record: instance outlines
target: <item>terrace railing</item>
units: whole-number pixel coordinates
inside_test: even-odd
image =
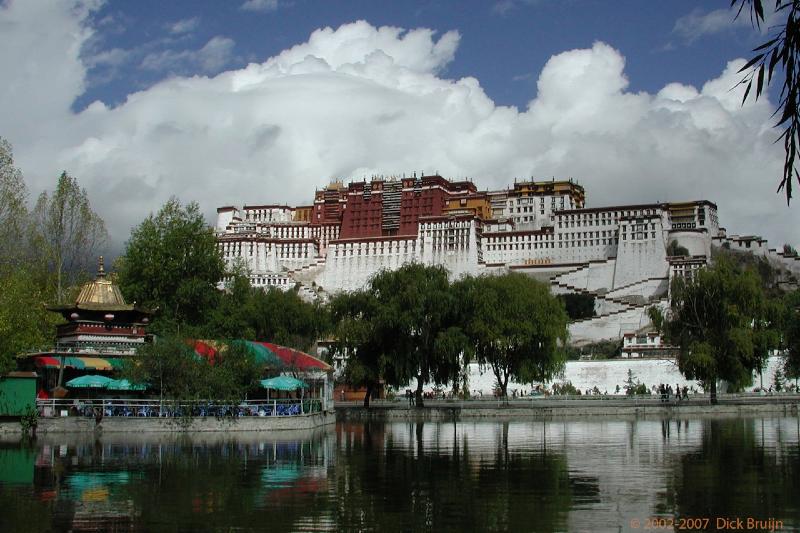
[[[235,405],[220,402],[204,400],[196,401],[171,401],[124,399],[37,399],[36,404],[41,417],[73,416],[96,417],[101,415],[105,417],[252,417],[279,416],[294,416],[311,414],[322,410],[322,399],[318,398],[300,399],[248,400]]]

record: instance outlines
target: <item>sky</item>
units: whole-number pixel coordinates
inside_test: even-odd
[[[112,248],[119,250],[134,227],[173,196],[184,202],[197,202],[211,224],[219,206],[251,204],[309,205],[314,191],[334,179],[346,181],[424,172],[474,181],[479,189],[502,188],[518,179],[575,179],[586,188],[587,207],[633,203],[706,199],[718,204],[721,225],[731,234],[757,234],[769,239],[772,247],[799,243],[800,199],[787,208],[784,194],[775,194],[782,167],[782,145],[773,143],[780,132],[773,129],[776,91],[742,105],[741,68],[752,49],[768,38],[768,28],[754,28],[746,16],[735,21],[728,0],[649,2],[637,0],[530,0],[405,2],[274,0],[136,0],[0,0],[0,135],[13,145],[16,165],[23,171],[32,201],[42,190],[52,190],[62,169],[76,177],[109,227]]]

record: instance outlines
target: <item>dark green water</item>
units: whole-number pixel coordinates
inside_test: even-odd
[[[793,531],[800,529],[800,422],[795,418],[701,418],[631,421],[598,419],[542,422],[382,423],[340,423],[326,431],[286,434],[279,438],[247,434],[175,436],[105,435],[98,439],[77,436],[41,437],[32,444],[0,441],[0,531],[365,531],[639,531],[718,530],[738,518],[745,529],[750,518],[755,530],[770,530]]]

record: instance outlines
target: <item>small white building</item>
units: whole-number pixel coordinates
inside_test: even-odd
[[[663,344],[660,335],[656,332],[652,331],[650,332],[627,333],[623,335],[623,346],[621,352],[621,357],[626,359],[641,358],[673,358],[677,356],[677,347],[670,345]]]

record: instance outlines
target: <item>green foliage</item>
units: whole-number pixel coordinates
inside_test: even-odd
[[[51,284],[56,295],[58,303],[63,303],[66,295],[66,287],[78,284],[85,279],[87,270],[92,270],[96,262],[96,256],[105,245],[107,240],[107,233],[104,221],[92,210],[86,190],[81,188],[75,178],[70,176],[64,171],[59,178],[55,191],[50,196],[46,191],[41,193],[34,209],[30,228],[31,250],[35,264],[39,264],[39,271],[45,274],[47,282]]]
[[[569,318],[571,321],[594,317],[595,296],[591,294],[583,293],[570,293],[558,295],[558,297],[563,303]]]
[[[751,384],[753,372],[762,368],[765,363],[768,349],[778,347],[772,344],[775,338],[772,331],[777,325],[770,322],[770,313],[758,277],[751,271],[742,271],[721,257],[714,266],[698,271],[693,279],[676,278],[672,284],[670,312],[665,328],[668,342],[679,347],[678,365],[681,371],[687,378],[701,380],[710,384],[712,402],[716,400],[716,380],[723,379],[736,388]]]
[[[461,323],[468,342],[468,352],[480,363],[490,365],[503,395],[507,396],[507,385],[510,379],[520,382],[548,381],[564,368],[565,354],[563,348],[567,339],[567,315],[560,300],[550,294],[548,287],[527,276],[520,274],[509,274],[501,276],[489,276],[463,279],[455,285],[461,307]]]
[[[798,254],[794,247],[788,244],[784,244],[783,247],[783,252],[786,257],[796,257],[799,255]]]
[[[375,294],[367,289],[353,292],[337,294],[329,303],[330,315],[334,325],[333,333],[336,340],[331,349],[332,354],[342,354],[348,357],[344,375],[345,381],[353,386],[366,388],[364,403],[365,407],[369,407],[369,400],[372,392],[384,375],[394,377],[395,373],[392,368],[392,360],[389,355],[392,339],[382,335],[388,331],[379,320],[379,303]]]
[[[330,328],[328,313],[325,307],[318,302],[312,303],[306,302],[294,291],[283,291],[276,288],[272,288],[266,291],[255,288],[250,306],[250,326],[253,330],[255,338],[267,340],[283,345],[293,347],[300,350],[308,351],[319,337]]]
[[[416,376],[418,381],[417,396],[417,406],[422,404],[422,383],[432,382],[437,385],[443,385],[458,377],[462,364],[461,355],[465,340],[459,328],[455,294],[450,288],[446,268],[439,266],[427,266],[412,262],[394,271],[381,271],[371,279],[367,290],[373,294],[377,303],[376,320],[380,339],[391,339],[391,344],[385,345],[385,355],[393,361],[390,372],[384,376],[388,385],[400,386]]]
[[[25,233],[28,215],[26,204],[28,194],[21,171],[14,166],[12,147],[5,139],[0,137],[0,267],[7,267],[13,264],[18,264],[25,254],[25,247],[20,238]]]
[[[779,265],[771,263],[766,257],[743,251],[721,249],[714,249],[711,256],[716,260],[721,258],[731,263],[740,270],[751,270],[758,275],[763,289],[768,297],[775,298],[782,297],[783,291],[779,286],[779,282],[792,278],[790,272]]]
[[[235,404],[246,398],[247,394],[256,388],[264,369],[255,362],[254,356],[245,344],[240,342],[220,342],[218,353],[212,362],[198,356],[187,342],[176,336],[165,336],[139,349],[136,358],[127,360],[122,375],[134,383],[147,383],[150,389],[167,400],[178,401],[189,401],[207,399]]]
[[[623,387],[625,391],[626,395],[630,396],[639,395],[649,395],[650,391],[646,385],[637,380],[631,369],[628,369],[627,378],[624,383]]]
[[[35,406],[28,406],[25,413],[20,418],[20,426],[24,435],[33,435],[38,425],[39,413]]]
[[[669,244],[666,249],[667,256],[686,256],[690,255],[688,249],[678,243],[677,239],[669,242]]]
[[[61,317],[46,310],[47,296],[30,272],[22,269],[0,268],[0,375],[16,368],[15,356],[22,353],[51,346],[56,325]]]
[[[580,347],[570,346],[565,347],[565,351],[567,360],[578,360],[583,356],[589,356],[594,360],[601,360],[610,359],[620,356],[622,345],[622,340],[608,340],[586,344]]]
[[[776,127],[782,127],[783,131],[778,139],[783,141],[785,154],[783,174],[777,190],[785,189],[787,204],[792,198],[792,181],[796,177],[800,183],[800,174],[797,173],[795,163],[800,135],[800,3],[795,0],[775,0],[775,11],[785,17],[785,22],[770,28],[774,35],[752,51],[756,54],[738,71],[746,73],[740,84],[746,86],[743,101],[752,93],[757,100],[764,89],[771,83],[774,73],[783,74],[783,83],[779,98]],[[758,26],[765,22],[765,14],[761,0],[731,0],[731,6],[738,4],[737,17],[746,5],[749,9],[751,20]],[[756,90],[750,93],[754,85]]]
[[[800,378],[800,290],[797,290],[784,296],[784,300],[782,325],[783,335],[783,347],[785,350],[783,374],[790,379],[796,379]]]
[[[212,367],[206,369],[208,378],[205,396],[233,405],[237,405],[247,398],[248,393],[256,389],[264,369],[256,363],[255,356],[244,342],[230,342],[224,344]]]
[[[197,327],[202,325],[209,311],[217,306],[220,297],[215,285],[224,277],[224,264],[211,228],[207,226],[197,204],[192,202],[183,207],[176,198],[171,198],[156,215],[151,215],[135,228],[117,265],[120,287],[127,299],[148,307],[159,309],[161,315],[154,328],[155,332],[175,331],[182,326]]]
[[[662,311],[659,307],[655,306],[650,306],[647,310],[648,317],[652,326],[659,334],[663,333],[665,324],[665,319],[664,315]]]
[[[581,395],[581,392],[569,381],[560,384],[555,382],[552,386],[553,394],[556,395]]]

